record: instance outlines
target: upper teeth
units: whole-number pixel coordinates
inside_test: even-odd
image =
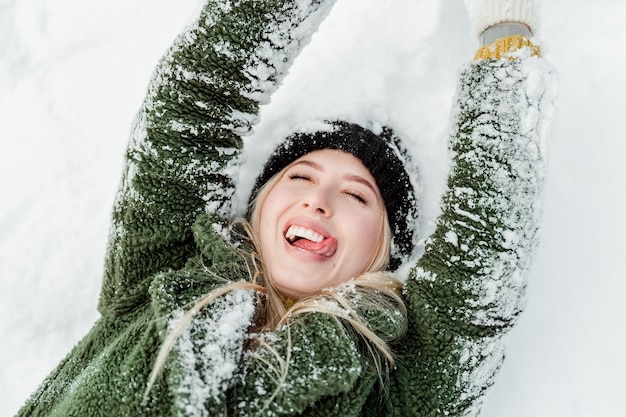
[[[318,243],[324,239],[323,235],[320,234],[310,229],[301,226],[291,225],[288,229],[285,236],[289,241],[293,241],[297,237],[304,238],[313,242]]]

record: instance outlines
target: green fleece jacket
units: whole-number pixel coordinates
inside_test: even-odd
[[[427,239],[424,253],[411,270],[404,292],[408,313],[408,330],[403,334],[404,319],[394,308],[359,311],[365,322],[397,352],[397,368],[391,371],[386,390],[381,389],[373,358],[347,325],[323,313],[308,314],[264,337],[264,343],[252,351],[244,349],[255,306],[252,290],[233,290],[199,311],[177,339],[164,368],[146,399],[142,397],[160,345],[196,299],[227,282],[245,280],[249,275],[244,262],[229,240],[225,227],[235,184],[233,177],[242,146],[241,135],[248,133],[257,118],[259,105],[267,101],[293,61],[335,2],[328,0],[208,0],[195,22],[177,39],[156,68],[143,105],[137,117],[127,153],[125,173],[115,206],[99,307],[101,318],[44,382],[19,412],[19,416],[440,416],[474,415],[504,356],[500,340],[521,311],[527,271],[536,242],[544,162],[541,140],[545,132],[544,115],[551,103],[542,87],[549,71],[542,61],[521,48],[511,58],[474,60],[461,74],[450,144],[452,158],[450,174],[435,232]]]

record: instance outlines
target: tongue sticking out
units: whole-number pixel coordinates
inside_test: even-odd
[[[337,241],[334,237],[329,237],[317,243],[307,239],[303,238],[297,240],[292,243],[292,245],[299,248],[316,254],[323,257],[328,257],[332,256],[336,252],[337,246]]]

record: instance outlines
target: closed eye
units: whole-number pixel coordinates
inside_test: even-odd
[[[289,174],[288,177],[291,180],[301,180],[310,181],[312,180],[311,176],[308,175],[303,173],[293,172]]]
[[[349,195],[361,204],[366,205],[368,204],[368,202],[364,195],[357,191],[352,190],[348,190],[344,192]]]

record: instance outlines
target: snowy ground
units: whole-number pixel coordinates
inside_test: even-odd
[[[13,415],[31,392],[97,318],[96,308],[111,205],[121,173],[122,156],[130,125],[155,62],[198,5],[198,0],[114,0],[99,3],[74,0],[0,0],[0,297],[0,416]],[[626,389],[626,305],[622,300],[626,285],[623,263],[626,252],[626,176],[623,165],[626,146],[622,125],[626,112],[626,55],[622,51],[626,5],[622,0],[581,1],[544,0],[541,38],[546,42],[546,56],[559,72],[561,83],[559,104],[555,118],[549,177],[546,192],[542,246],[532,272],[527,310],[508,340],[508,358],[496,384],[487,397],[483,417],[537,417],[615,417],[623,415],[622,396]],[[457,68],[471,56],[476,43],[469,35],[469,26],[461,0],[414,1],[341,0],[270,105],[258,133],[262,136],[269,126],[313,116],[348,113],[363,118],[388,119],[415,141],[415,152],[426,180],[426,217],[432,219],[445,173],[445,135]]]

